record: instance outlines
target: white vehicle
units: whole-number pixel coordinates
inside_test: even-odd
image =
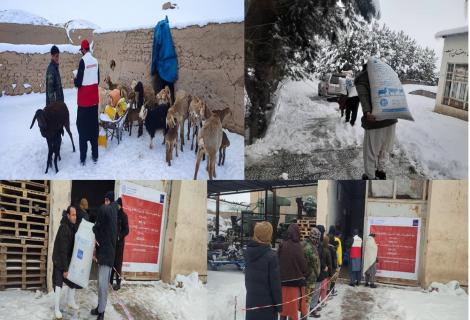
[[[346,89],[346,76],[343,74],[326,74],[321,80],[318,86],[318,96],[334,96],[345,95],[347,94]]]

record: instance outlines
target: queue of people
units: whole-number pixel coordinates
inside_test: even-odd
[[[121,276],[125,238],[129,232],[128,220],[127,215],[123,210],[121,197],[115,201],[113,191],[105,193],[104,204],[99,208],[93,228],[96,242],[95,251],[93,255],[98,267],[97,277],[98,281],[98,306],[91,310],[91,314],[97,316],[98,320],[103,319],[107,301],[108,289],[110,282],[114,290],[120,290]],[[73,310],[78,310],[79,306],[75,303],[75,289],[82,288],[67,279],[69,267],[72,257],[75,235],[83,219],[89,221],[90,217],[87,198],[83,198],[77,207],[71,205],[65,210],[54,242],[53,257],[53,285],[55,293],[54,304],[54,315],[56,319],[62,319],[62,314],[60,310],[60,300],[63,283],[68,286],[67,305]],[[112,285],[115,279],[117,284]]]
[[[269,222],[265,221],[255,224],[253,240],[247,244],[246,259],[245,284],[247,292],[246,299],[246,320],[278,320],[295,320],[311,318],[319,318],[321,309],[320,303],[324,303],[328,294],[334,294],[334,282],[342,262],[337,256],[342,254],[341,241],[334,229],[330,229],[329,234],[325,234],[325,228],[321,225],[314,227],[304,241],[300,241],[300,228],[295,222],[289,226],[284,240],[279,246],[277,252],[271,248],[273,226]]]

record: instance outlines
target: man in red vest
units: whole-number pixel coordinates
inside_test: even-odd
[[[78,71],[74,81],[75,86],[78,88],[77,101],[78,108],[77,115],[77,127],[79,135],[80,157],[81,164],[85,165],[87,150],[87,144],[90,140],[93,162],[96,163],[98,159],[98,135],[99,131],[98,116],[98,112],[99,96],[98,92],[99,76],[99,69],[97,59],[93,57],[90,51],[90,44],[85,38],[81,43],[81,47],[80,51],[83,55],[80,61]]]

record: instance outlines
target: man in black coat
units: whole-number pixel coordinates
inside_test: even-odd
[[[118,197],[117,202],[119,208],[117,218],[117,234],[118,236],[116,244],[116,255],[114,263],[114,267],[111,273],[111,278],[110,282],[114,290],[118,290],[120,289],[122,270],[123,256],[125,244],[125,238],[129,233],[128,216],[124,211],[122,205],[122,199]],[[116,275],[116,284],[113,285],[114,275]]]
[[[74,244],[74,237],[77,229],[76,224],[76,210],[73,206],[69,206],[66,211],[66,215],[63,216],[54,242],[53,254],[52,258],[53,264],[53,286],[55,293],[55,309],[54,307],[55,318],[61,319],[62,315],[59,308],[62,285],[64,283],[70,288],[68,292],[68,306],[74,309],[79,309],[74,300],[75,288],[81,288],[67,279],[69,266],[72,256]]]
[[[267,221],[255,224],[254,233],[254,239],[248,242],[247,246],[246,257],[245,283],[246,291],[246,307],[249,308],[270,305],[282,304],[282,295],[279,263],[277,256],[270,246],[273,229],[271,224]],[[278,320],[278,315],[282,310],[282,306],[271,307],[246,311],[246,320]]]
[[[56,45],[52,46],[50,51],[51,55],[51,61],[47,69],[46,76],[46,106],[54,102],[64,102],[64,97],[60,74],[59,69],[59,49]]]
[[[108,290],[107,291],[111,275],[111,271],[114,265],[116,249],[117,229],[117,218],[118,206],[116,202],[114,202],[114,192],[110,191],[105,195],[105,203],[100,207],[93,230],[96,241],[96,257],[98,265],[98,306],[90,311],[92,315],[98,315],[97,319],[100,320],[104,319],[104,312],[106,307]]]

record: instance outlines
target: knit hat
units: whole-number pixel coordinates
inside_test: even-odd
[[[319,241],[320,237],[321,237],[321,233],[320,230],[315,227],[314,226],[310,232],[310,235],[309,235],[311,239]]]
[[[259,222],[255,224],[254,231],[254,240],[260,243],[267,244],[271,242],[273,230],[272,224],[266,221],[262,221],[264,222]]]
[[[85,39],[81,41],[81,49],[84,49],[89,50],[90,47],[89,44],[88,40]]]
[[[55,45],[52,46],[50,51],[51,55],[54,55],[60,53],[59,50],[59,48]]]
[[[120,206],[122,207],[122,199],[120,196],[116,201],[119,205]]]
[[[80,202],[80,207],[83,209],[87,210],[88,208],[88,202],[86,198],[82,198]]]
[[[108,191],[105,196],[105,199],[107,199],[111,202],[115,201],[114,200],[114,192],[112,191]]]

